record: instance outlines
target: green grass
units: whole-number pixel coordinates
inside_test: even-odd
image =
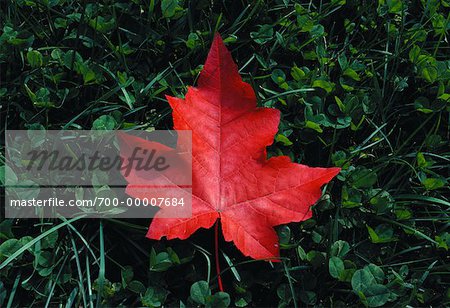
[[[219,31],[230,49],[243,77],[256,91],[259,105],[281,109],[282,117],[276,142],[269,148],[270,155],[288,155],[295,161],[314,166],[339,166],[344,170],[327,186],[321,199],[315,206],[313,219],[278,227],[283,263],[248,260],[231,244],[220,239],[222,277],[227,295],[219,292],[214,267],[213,230],[202,230],[186,241],[151,241],[144,238],[149,219],[2,220],[0,232],[0,307],[65,305],[69,307],[130,306],[197,306],[202,301],[241,306],[319,306],[332,307],[355,306],[444,306],[450,303],[449,222],[449,105],[450,91],[449,24],[448,1],[350,0],[220,2],[163,0],[94,2],[61,0],[17,0],[0,3],[0,129],[3,134],[6,129],[90,129],[99,125],[101,115],[116,129],[172,128],[170,111],[164,95],[184,96],[187,86],[195,84],[215,32]],[[0,163],[4,163],[4,144],[2,140]]]

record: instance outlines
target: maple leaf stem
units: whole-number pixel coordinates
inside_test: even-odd
[[[215,224],[215,235],[214,233],[215,241],[215,259],[217,276],[219,289],[222,292],[224,292],[224,290],[221,277],[221,272],[219,262],[219,222],[218,220]]]

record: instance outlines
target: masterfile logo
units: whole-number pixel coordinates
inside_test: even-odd
[[[172,207],[173,211],[167,211],[169,217],[191,217],[192,153],[191,131],[185,131],[65,131],[6,131],[5,190],[5,217],[12,218],[56,217],[60,216],[69,217],[80,215],[91,217],[120,217],[133,218],[152,217],[160,207]],[[133,188],[133,198],[129,193]]]

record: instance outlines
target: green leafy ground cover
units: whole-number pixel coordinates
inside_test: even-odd
[[[143,237],[150,220],[2,220],[0,238],[0,306],[145,306],[149,307],[170,306],[314,306],[333,307],[356,306],[444,306],[450,303],[449,272],[449,132],[450,64],[448,36],[450,2],[434,0],[409,1],[401,0],[243,1],[113,0],[100,2],[60,0],[15,0],[0,3],[0,72],[1,130],[10,129],[167,129],[171,127],[170,111],[163,95],[183,96],[187,86],[195,83],[215,32],[220,32],[241,69],[241,75],[256,89],[259,105],[281,109],[282,121],[270,155],[288,154],[294,161],[314,166],[340,166],[343,171],[324,191],[311,220],[278,227],[283,260],[279,265],[245,259],[232,244],[221,241],[221,267],[226,293],[219,292],[214,267],[213,232],[203,229],[186,241],[149,241]]]

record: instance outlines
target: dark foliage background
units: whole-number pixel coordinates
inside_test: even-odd
[[[214,266],[212,230],[202,230],[186,241],[150,241],[144,238],[149,220],[125,220],[2,220],[0,237],[0,306],[162,306],[319,306],[332,307],[355,306],[446,306],[450,302],[449,273],[449,131],[450,65],[448,36],[450,2],[442,0],[394,0],[248,1],[117,0],[101,1],[39,0],[0,1],[0,110],[2,135],[6,129],[171,129],[170,111],[164,95],[183,96],[187,86],[195,84],[215,32],[220,32],[240,67],[243,78],[254,86],[260,105],[282,110],[282,122],[274,144],[270,149],[271,155],[287,154],[295,161],[314,166],[340,166],[344,170],[325,190],[311,220],[278,227],[284,262],[277,264],[245,259],[232,244],[221,241],[221,264],[226,293],[218,292]]]

